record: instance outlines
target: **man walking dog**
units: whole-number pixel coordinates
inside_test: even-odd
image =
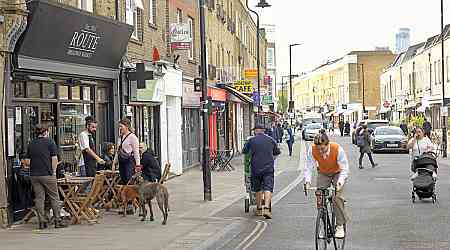
[[[244,154],[250,153],[251,157],[251,183],[252,189],[256,194],[256,199],[257,207],[256,214],[259,216],[263,216],[267,219],[272,219],[271,208],[271,201],[274,183],[274,157],[281,153],[276,141],[272,138],[264,134],[265,128],[261,125],[256,125],[254,129],[255,136],[249,139],[245,145],[243,151]],[[261,203],[264,197],[264,205]]]

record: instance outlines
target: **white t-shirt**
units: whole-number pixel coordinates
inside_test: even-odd
[[[78,143],[81,151],[82,151],[89,148],[89,137],[90,133],[86,130],[85,130],[81,132],[78,137]],[[84,162],[83,155],[81,155],[79,162],[79,166],[84,166]]]
[[[416,140],[416,144],[415,142],[411,150],[411,159],[413,159],[417,156],[419,156],[424,153],[426,152],[433,151],[434,149],[433,143],[431,141],[428,137],[425,137],[419,140]]]

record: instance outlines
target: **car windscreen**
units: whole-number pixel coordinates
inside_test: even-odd
[[[310,129],[320,129],[323,127],[319,124],[310,124],[305,128]]]
[[[374,123],[369,123],[367,124],[368,128],[373,130],[378,127],[384,126],[388,126],[390,124],[387,122],[372,122]]]
[[[390,127],[388,128],[379,128],[375,130],[375,135],[404,135],[403,131],[399,128]]]

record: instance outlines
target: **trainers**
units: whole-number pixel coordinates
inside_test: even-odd
[[[373,164],[372,167],[373,168],[377,167],[379,165],[377,164]]]
[[[335,236],[337,238],[344,238],[345,236],[344,226],[342,225],[336,227]]]
[[[271,211],[267,208],[264,208],[262,211],[263,215],[265,218],[266,219],[272,219],[272,215]]]
[[[359,169],[363,169],[364,167],[361,165],[360,164]]]
[[[62,220],[60,218],[59,220],[55,220],[55,228],[64,228],[68,227],[68,224]]]

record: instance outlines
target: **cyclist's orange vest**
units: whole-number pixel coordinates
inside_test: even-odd
[[[327,158],[324,159],[320,154],[318,147],[316,145],[312,145],[312,152],[313,158],[317,161],[319,166],[318,167],[320,173],[328,174],[332,174],[340,172],[340,168],[337,162],[338,157],[339,145],[336,143],[331,142],[329,145],[330,145],[330,152]]]

